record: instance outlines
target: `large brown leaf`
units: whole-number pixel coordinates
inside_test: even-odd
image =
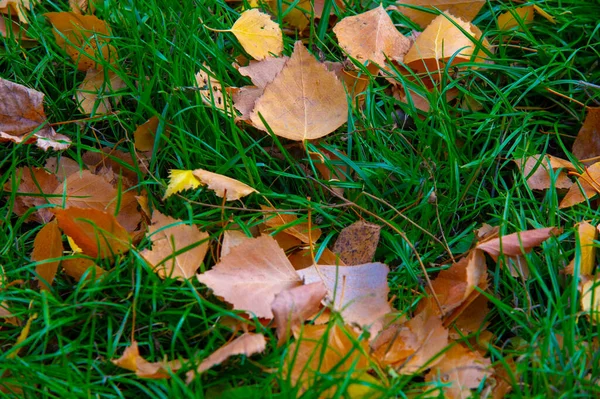
[[[333,252],[338,254],[343,262],[347,265],[357,265],[367,263],[372,261],[379,242],[381,226],[363,221],[358,221],[343,229],[337,239],[334,245]]]
[[[55,220],[42,227],[35,237],[33,249],[31,256],[32,260],[39,263],[36,267],[36,274],[38,275],[40,287],[44,290],[49,290],[58,269],[60,261],[46,261],[50,259],[60,258],[63,253],[62,235]]]
[[[559,189],[569,189],[573,184],[569,178],[565,170],[576,170],[572,163],[566,160],[548,155],[532,155],[523,161],[519,159],[515,159],[515,163],[519,165],[526,180],[527,185],[533,190],[545,190],[553,186]],[[560,169],[564,169],[557,173],[555,171],[555,181],[552,181],[550,174],[550,169],[554,170]]]
[[[15,174],[17,178],[17,193],[13,206],[13,211],[16,215],[20,216],[24,214],[31,208],[51,203],[51,197],[45,197],[52,194],[59,184],[56,175],[47,172],[42,168],[34,168],[22,167],[15,170]],[[53,215],[47,208],[41,208],[28,216],[27,221],[35,221],[41,223],[47,223],[52,219]],[[4,190],[11,192],[13,191],[12,181],[8,181],[4,186]]]

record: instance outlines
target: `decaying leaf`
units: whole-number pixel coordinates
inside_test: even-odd
[[[312,226],[305,222],[301,223],[298,223],[298,216],[278,212],[273,208],[262,206],[261,207],[264,211],[271,210],[273,211],[274,216],[265,213],[265,224],[270,231],[277,230],[281,232],[275,236],[276,240],[282,233],[293,237],[305,244],[315,243],[321,237],[321,231],[318,227]],[[284,250],[289,248],[282,246]]]
[[[534,6],[522,6],[506,12],[498,16],[497,22],[499,30],[509,30],[516,27],[520,27],[521,24],[528,24],[532,22],[534,18]]]
[[[257,191],[253,188],[239,181],[229,177],[211,172],[201,169],[197,169],[193,171],[193,175],[204,185],[206,185],[209,189],[214,191],[217,196],[222,198],[225,197],[227,201],[237,200]]]
[[[231,30],[247,53],[257,60],[261,60],[270,56],[280,56],[283,50],[283,41],[281,29],[278,24],[272,21],[269,15],[261,12],[257,9],[251,9],[242,13],[240,17],[232,26]]]
[[[49,290],[58,269],[60,260],[47,261],[51,259],[61,258],[63,252],[62,235],[59,229],[56,221],[52,221],[43,226],[36,235],[31,256],[32,260],[38,263],[35,270],[39,280],[39,284],[42,290]]]
[[[334,245],[333,252],[338,254],[343,262],[347,265],[357,265],[367,263],[372,261],[379,242],[381,226],[363,221],[358,221],[343,229],[337,239]]]
[[[573,184],[558,206],[562,209],[573,206],[580,203],[593,198],[599,193],[600,187],[600,162],[597,162],[586,168],[583,174],[578,179],[577,183]]]
[[[203,65],[204,69],[199,71],[195,76],[197,86],[198,86],[200,95],[203,102],[208,105],[213,106],[220,110],[228,112],[231,104],[231,99],[229,93],[224,92],[224,87],[220,81],[215,76],[211,69],[207,65]]]
[[[271,306],[277,330],[278,344],[279,346],[289,339],[291,333],[297,334],[302,324],[310,317],[315,315],[320,308],[320,304],[327,293],[325,285],[321,282],[311,283],[282,291],[276,295]]]
[[[369,61],[376,63],[380,66],[384,65],[386,61],[386,57],[397,62],[402,62],[404,56],[408,51],[410,47],[410,41],[397,30],[384,8],[380,5],[379,7],[358,15],[346,17],[335,26],[333,30],[337,37],[340,45],[350,56],[356,59],[361,63]]]
[[[588,108],[587,115],[574,143],[572,149],[573,154],[581,161],[591,158],[595,158],[600,156],[600,107],[595,107],[593,108]]]
[[[436,14],[423,11],[406,6],[416,6],[433,10],[437,9],[443,12],[451,14],[466,21],[472,21],[477,15],[484,4],[486,0],[396,0],[395,5],[388,7],[401,13],[423,28],[430,24],[432,20],[436,17]]]
[[[445,396],[450,399],[456,399],[469,398],[472,394],[471,389],[478,388],[483,381],[491,375],[491,362],[476,351],[472,351],[461,344],[456,344],[447,351],[439,363],[433,367],[431,371],[425,376],[426,381],[432,381],[436,380],[450,384],[443,388]]]
[[[44,94],[16,83],[0,78],[0,120],[0,141],[11,141],[17,143],[26,142],[24,143],[35,142],[37,146],[46,151],[50,148],[57,150],[67,149],[72,141],[66,136],[56,133],[47,121],[43,105]]]
[[[307,51],[302,42],[298,41],[290,58],[275,79],[265,87],[264,93],[256,102],[254,109],[251,114],[251,122],[259,129],[267,131],[263,119],[274,134],[288,139],[300,141],[320,138],[332,132],[347,121],[348,113],[348,103],[343,85],[332,72],[327,71],[326,67],[320,63]]]
[[[559,228],[550,227],[519,232],[499,237],[478,243],[477,248],[486,252],[494,258],[497,259],[501,254],[507,256],[519,256],[530,251],[533,248],[540,245],[544,241],[551,237],[558,235],[561,232]]]
[[[24,215],[30,208],[39,207],[49,203],[50,196],[59,185],[56,175],[47,172],[42,168],[32,168],[22,167],[15,170],[17,193],[13,206],[13,212],[19,216]],[[34,212],[29,215],[26,221],[35,221],[41,223],[47,223],[54,217],[48,208],[39,208]],[[13,192],[12,180],[4,184],[4,190],[8,192]]]
[[[194,276],[208,250],[208,234],[199,230],[196,226],[186,225],[181,221],[162,214],[155,210],[152,216],[152,222],[149,228],[148,236],[152,241],[152,249],[145,249],[140,253],[162,279],[168,278],[188,279]]]
[[[95,209],[72,207],[68,209],[53,208],[53,212],[56,216],[59,226],[64,233],[71,237],[87,256],[105,258],[110,257],[127,252],[131,247],[130,238],[129,233],[120,225],[112,214]]]
[[[115,102],[119,102],[120,96],[113,96],[112,93],[124,88],[126,83],[121,79],[119,75],[111,71],[105,70],[88,69],[83,81],[76,92],[75,98],[82,113],[89,115],[103,115],[111,112],[113,108],[108,98],[113,98]]]
[[[248,240],[235,247],[210,270],[198,276],[198,280],[213,290],[216,296],[220,296],[233,305],[235,309],[242,310],[262,318],[274,318],[270,307],[275,295],[284,290],[298,286],[302,284],[300,278],[277,243],[271,236],[265,235],[260,237]]]
[[[380,318],[392,310],[388,302],[389,289],[387,279],[389,269],[387,265],[380,263],[368,263],[363,265],[351,266],[331,266],[315,265],[296,272],[304,278],[305,283],[323,282],[327,288],[328,298],[332,303],[334,309],[341,312],[342,316],[347,323],[356,323],[361,326],[368,326],[372,335],[376,334],[382,327]]]
[[[578,230],[577,242],[580,250],[580,254],[579,262],[580,260],[579,274],[583,276],[592,276],[594,269],[596,266],[596,246],[594,242],[598,237],[598,229],[594,226],[587,222],[581,222],[577,224]],[[575,266],[575,257],[564,270],[564,273],[573,275]]]
[[[519,159],[515,159],[515,163],[517,163],[521,169],[523,176],[527,179],[526,182],[530,189],[535,190],[544,190],[553,186],[559,189],[569,189],[573,184],[567,175],[566,171],[576,170],[572,163],[566,160],[548,155],[532,155],[523,161]],[[551,178],[550,169],[554,171],[554,179]],[[557,172],[556,169],[564,169]]]
[[[449,337],[456,340],[482,330],[488,325],[484,322],[489,313],[488,298],[484,295],[477,295],[474,300],[469,303],[461,312],[459,316],[455,319],[449,332]]]
[[[140,355],[137,341],[132,341],[131,345],[126,348],[121,357],[112,361],[112,363],[119,367],[135,372],[138,377],[149,379],[167,379],[171,377],[171,374],[177,372],[182,366],[181,362],[178,360],[171,361],[149,362],[142,357]]]
[[[166,190],[164,195],[163,200],[171,196],[172,195],[188,189],[196,189],[202,185],[200,181],[195,177],[192,170],[181,170],[171,169],[169,172],[169,183]]]

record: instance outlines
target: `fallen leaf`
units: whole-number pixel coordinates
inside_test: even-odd
[[[194,276],[202,262],[208,250],[208,244],[209,234],[200,231],[196,226],[186,225],[181,221],[162,214],[155,210],[152,216],[152,222],[149,228],[148,236],[152,242],[152,249],[145,249],[140,254],[152,267],[162,280],[166,278],[188,279]]]
[[[274,217],[265,212],[265,224],[268,228],[270,232],[276,230],[280,232],[275,237],[276,239],[282,233],[289,235],[294,237],[303,243],[308,244],[315,243],[321,237],[321,230],[313,225],[309,229],[309,224],[305,222],[298,223],[298,216],[278,212],[273,208],[260,205],[263,211],[273,211]],[[284,248],[285,250],[289,248]]]
[[[559,204],[559,208],[562,209],[573,206],[580,203],[593,198],[597,195],[600,189],[600,161],[586,168],[584,172],[578,179],[578,184],[573,184],[565,196]]]
[[[68,148],[71,142],[69,138],[55,132],[53,128],[48,124],[43,106],[44,94],[16,83],[0,78],[0,112],[0,141],[11,141],[17,143],[23,143],[36,142],[37,146],[45,151],[49,149],[60,150]]]
[[[256,102],[254,109],[251,114],[251,122],[259,129],[266,131],[268,130],[262,120],[266,123],[274,134],[288,139],[300,141],[320,138],[334,131],[348,120],[348,104],[345,89],[334,73],[330,72],[309,53],[300,41],[298,41],[290,58],[275,79],[265,87],[264,93]]]
[[[15,170],[16,182],[16,194],[12,211],[18,216],[24,215],[29,209],[34,208],[38,209],[27,217],[26,221],[35,221],[39,223],[47,223],[54,217],[48,208],[38,208],[38,207],[48,204],[51,198],[46,196],[51,195],[59,184],[56,175],[47,172],[42,168],[36,168],[22,167]],[[8,192],[14,192],[12,180],[4,184],[4,190]]]
[[[204,185],[206,185],[209,189],[214,191],[217,196],[222,198],[225,197],[227,201],[237,200],[250,194],[258,191],[255,189],[239,181],[229,177],[211,172],[201,169],[197,169],[193,171],[193,175]]]
[[[45,165],[45,169],[50,172],[51,175],[55,175],[58,181],[62,183],[67,177],[73,174],[81,171],[82,167],[75,161],[65,156],[61,156],[60,158],[52,157],[47,159]],[[49,192],[53,192],[56,187],[55,185]]]
[[[247,236],[244,232],[236,230],[226,230],[223,234],[223,239],[222,243],[220,256],[223,257],[229,254],[232,249],[248,240],[252,239],[252,237]]]
[[[588,110],[587,115],[573,145],[572,149],[573,155],[582,162],[587,159],[592,158],[596,158],[600,156],[600,107],[591,107],[586,110]]]
[[[516,373],[516,365],[512,357],[505,357],[506,367],[503,362],[499,362],[494,368],[494,374],[492,378],[494,379],[496,384],[493,388],[492,399],[501,399],[505,398],[507,394],[513,390],[513,380],[517,380],[514,377]]]
[[[25,12],[30,10],[32,5],[30,0],[0,0],[0,14],[8,15],[13,16],[17,16],[19,20],[23,23],[28,22]]]
[[[447,351],[439,363],[437,363],[425,377],[426,382],[437,381],[450,385],[445,385],[443,389],[445,396],[450,399],[459,398],[469,398],[472,394],[471,389],[478,388],[484,379],[491,376],[490,366],[491,362],[476,351],[472,351],[461,344],[456,344]]]
[[[411,45],[410,41],[397,30],[393,22],[381,4],[379,7],[358,15],[347,17],[338,23],[333,29],[338,39],[340,45],[349,55],[357,60],[362,64],[368,61],[373,62],[380,66],[384,66],[386,62],[386,57],[396,62],[402,62],[404,56],[408,51]]]
[[[477,295],[475,299],[468,305],[454,321],[453,328],[448,332],[451,339],[458,340],[465,336],[484,330],[488,323],[484,323],[485,319],[488,315],[490,310],[488,306],[488,298],[484,295]]]
[[[423,28],[430,24],[437,15],[434,13],[425,12],[414,8],[407,7],[404,5],[412,6],[416,6],[433,10],[437,9],[445,13],[448,13],[469,22],[475,18],[485,3],[485,0],[396,0],[395,4],[387,8],[396,10]]]
[[[501,30],[509,30],[517,27],[521,28],[521,24],[528,24],[532,22],[534,18],[534,6],[522,6],[506,12],[498,16],[497,20],[498,28]]]
[[[526,158],[524,162],[518,158],[514,160],[520,168],[528,186],[533,190],[544,190],[553,186],[559,189],[569,189],[573,184],[565,171],[575,170],[575,167],[569,161],[548,155],[533,155]],[[554,180],[550,175],[550,168],[554,171],[558,169],[565,169],[558,172],[553,173]]]
[[[88,11],[91,13],[95,12],[95,7],[94,3],[90,4],[89,5],[89,0],[69,0],[69,5],[72,11],[77,14],[82,15],[88,12]]]
[[[301,248],[288,256],[290,263],[294,266],[295,270],[299,270],[307,268],[314,265],[316,260],[317,265],[318,264],[334,265],[345,266],[345,264],[340,258],[340,257],[327,248],[320,250],[322,249]],[[316,257],[316,252],[320,252],[320,256],[314,260],[313,259],[313,253]],[[274,237],[277,239],[278,235]]]
[[[140,355],[137,341],[132,341],[131,345],[126,348],[121,357],[112,361],[112,363],[119,367],[135,372],[138,377],[149,379],[167,379],[171,377],[171,373],[177,372],[182,366],[181,362],[178,360],[171,361],[149,362],[142,357]]]
[[[535,4],[536,5],[533,5],[535,13],[541,16],[553,24],[556,24],[554,17],[552,17],[549,13],[542,9],[539,5]]]
[[[49,290],[56,274],[60,262],[59,260],[47,261],[51,259],[61,258],[64,248],[62,242],[62,235],[59,229],[56,221],[52,221],[43,226],[36,235],[33,246],[33,250],[31,254],[31,259],[37,263],[35,271],[39,281],[39,285],[42,290]]]
[[[549,227],[519,232],[495,238],[478,243],[476,248],[484,251],[496,259],[501,255],[510,256],[518,256],[528,252],[533,248],[540,245],[544,241],[551,237],[556,236],[561,233],[559,228]]]
[[[61,266],[66,274],[74,279],[79,282],[87,272],[87,278],[93,278],[94,274],[97,279],[104,274],[105,274],[105,270],[95,264],[93,260],[83,257],[79,256],[61,260]],[[89,269],[93,269],[95,270],[88,273]]]
[[[112,106],[108,98],[113,98],[115,102],[119,102],[121,96],[112,95],[112,93],[122,89],[127,85],[116,72],[105,70],[88,69],[83,81],[76,91],[74,99],[77,101],[79,108],[83,114],[90,115],[104,115],[112,112]]]
[[[232,26],[231,31],[236,37],[246,52],[255,59],[260,60],[270,56],[280,56],[283,50],[283,41],[281,29],[278,24],[272,21],[269,15],[261,12],[257,9],[251,9],[242,13],[240,17]]]
[[[145,168],[139,161],[136,163],[133,158],[131,153],[121,151],[114,148],[104,147],[99,151],[97,150],[85,152],[80,159],[87,165],[91,172],[98,175],[103,174],[113,175],[111,182],[114,186],[120,185],[125,188],[130,188],[138,185],[138,174],[136,166],[143,172]]]
[[[26,32],[26,28],[25,24],[21,25],[12,19],[4,16],[0,15],[0,36],[9,39],[13,39],[17,41],[22,47],[27,48],[33,47],[38,44],[38,41],[28,36]]]
[[[187,381],[188,385],[192,381],[197,374],[200,374],[216,365],[220,364],[231,356],[240,355],[250,356],[254,354],[263,352],[266,348],[266,341],[264,336],[265,335],[247,332],[234,340],[226,344],[218,349],[205,359],[201,363],[195,371],[193,370],[186,373]]]
[[[163,200],[169,197],[174,194],[178,193],[185,190],[194,189],[198,188],[202,185],[200,181],[195,177],[192,170],[181,170],[171,169],[169,172],[169,183],[166,190],[164,195]]]
[[[346,323],[356,323],[361,326],[368,326],[371,335],[375,335],[382,327],[380,318],[392,310],[388,302],[389,289],[387,279],[389,269],[387,265],[380,263],[368,263],[363,265],[349,266],[332,266],[316,265],[297,271],[306,284],[318,282],[323,282],[327,288],[328,294],[328,300],[332,302],[333,309],[340,312]]]
[[[591,278],[584,282],[581,286],[580,290],[581,294],[581,298],[580,298],[582,310],[588,314],[591,319],[594,323],[600,323],[600,281],[595,278]]]
[[[273,315],[271,305],[276,294],[284,290],[298,286],[302,284],[300,278],[277,243],[271,236],[264,235],[257,238],[250,239],[235,247],[210,270],[197,276],[199,281],[211,288],[216,295],[222,297],[234,306],[234,309],[243,310],[252,316],[271,319]]]
[[[157,116],[153,116],[144,123],[138,126],[134,132],[134,143],[136,150],[144,152],[151,151],[153,150],[155,145],[157,132],[160,122],[159,118]],[[163,132],[164,137],[169,137],[169,131],[165,128]]]
[[[5,354],[5,359],[16,359],[23,347],[21,344],[28,338],[30,331],[32,322],[39,316],[35,313],[29,317],[25,325],[22,329],[13,347],[17,349],[11,352],[13,353]]]
[[[279,346],[289,339],[291,332],[298,333],[301,325],[310,317],[315,315],[319,310],[321,302],[327,293],[325,285],[321,282],[317,282],[288,289],[276,294],[271,306],[274,317]]]
[[[106,258],[129,251],[131,246],[129,233],[119,224],[113,215],[96,209],[72,207],[68,209],[53,208],[53,212],[56,216],[60,229],[66,234],[72,238],[85,254],[94,257]]]
[[[196,81],[202,101],[209,106],[215,107],[220,110],[228,112],[230,110],[231,100],[229,93],[224,92],[224,87],[221,82],[217,79],[212,71],[205,63],[203,66],[204,69],[199,71],[195,76]]]
[[[238,72],[243,76],[249,77],[254,85],[258,88],[263,89],[271,82],[272,82],[281,71],[289,58],[284,56],[276,58],[275,57],[267,58],[261,61],[250,61],[249,66],[239,67]]]
[[[333,248],[333,252],[338,254],[343,262],[347,265],[357,265],[367,263],[372,261],[379,242],[381,226],[363,221],[358,221],[343,229],[337,239]]]
[[[281,11],[283,14],[283,21],[295,28],[300,32],[301,32],[309,25],[310,21],[306,14],[310,14],[312,6],[310,0],[300,0],[296,3],[277,2],[279,0],[268,0],[269,7],[277,17],[281,6]],[[293,7],[289,5],[293,3]]]
[[[577,244],[580,250],[580,255],[579,262],[580,260],[579,274],[583,276],[592,276],[594,269],[596,266],[596,247],[594,242],[598,239],[598,229],[594,226],[587,222],[580,222],[577,226],[578,230],[577,239]],[[567,274],[573,275],[575,267],[575,257],[564,270],[563,272]]]

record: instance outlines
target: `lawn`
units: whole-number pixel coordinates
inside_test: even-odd
[[[348,58],[332,28],[344,18],[375,9],[380,3],[365,1],[323,1],[328,18],[310,16],[302,33],[290,24],[284,3],[272,1],[271,16],[283,29],[284,55],[290,56],[299,39],[316,59],[354,65],[367,83],[359,96],[348,101],[347,122],[321,138],[300,143],[236,120],[231,105],[224,111],[210,98],[228,87],[242,87],[251,84],[233,65],[252,58],[229,30],[249,3],[220,0],[97,0],[94,15],[109,25],[112,56],[94,61],[123,81],[122,88],[105,93],[113,111],[83,113],[74,97],[86,73],[60,44],[45,13],[70,11],[69,1],[43,1],[25,12],[31,44],[4,37],[0,49],[0,77],[44,94],[44,108],[51,127],[72,141],[68,149],[44,151],[33,143],[0,141],[0,212],[0,396],[5,397],[66,398],[194,398],[437,397],[446,377],[431,384],[426,372],[404,373],[401,366],[370,361],[369,373],[359,374],[360,362],[354,356],[364,348],[370,333],[347,327],[351,351],[341,356],[340,366],[311,376],[306,390],[292,378],[285,364],[299,341],[292,338],[280,346],[271,320],[253,317],[227,303],[197,279],[160,278],[140,253],[152,247],[152,237],[139,232],[135,246],[122,255],[92,257],[104,275],[88,270],[85,279],[58,272],[49,290],[39,288],[33,251],[35,237],[45,224],[30,220],[37,208],[15,212],[19,199],[19,176],[25,168],[48,168],[48,158],[70,158],[83,168],[93,159],[110,160],[117,177],[131,179],[130,193],[146,195],[150,208],[209,233],[209,249],[197,272],[204,273],[220,262],[220,239],[233,226],[250,234],[262,229],[269,206],[322,230],[317,242],[303,242],[318,258],[334,244],[341,230],[361,219],[381,226],[380,240],[372,261],[388,265],[389,301],[396,319],[411,320],[430,293],[429,282],[478,244],[477,230],[483,225],[498,226],[499,236],[552,226],[562,230],[520,258],[528,275],[510,272],[503,255],[496,261],[486,254],[487,286],[474,289],[489,301],[483,326],[455,340],[485,357],[496,371],[468,390],[476,396],[499,395],[500,374],[511,391],[505,397],[591,397],[600,396],[600,327],[581,306],[582,259],[590,252],[579,241],[578,223],[600,224],[594,195],[570,207],[558,207],[567,190],[556,188],[560,170],[550,173],[552,182],[546,190],[533,189],[517,163],[537,154],[549,154],[572,162],[570,180],[585,172],[585,165],[573,153],[573,144],[590,108],[600,106],[600,3],[577,0],[533,2],[555,19],[551,22],[538,12],[528,24],[519,17],[515,28],[499,29],[497,17],[525,4],[507,1],[487,1],[472,21],[491,45],[482,51],[487,61],[473,60],[441,69],[435,89],[425,88],[426,74],[409,73],[400,62],[383,76]],[[203,186],[165,197],[170,171],[203,169],[241,181],[258,192],[228,203]],[[201,362],[244,330],[266,335],[266,350],[250,356],[236,355],[200,374],[193,373]],[[148,379],[112,363],[135,340],[147,361],[182,360],[181,371],[166,370],[166,378]],[[135,149],[134,131],[151,117],[159,118],[155,137],[145,153]],[[422,29],[398,11],[387,12],[403,35]],[[195,75],[208,67],[221,84],[217,89],[199,87]],[[328,326],[331,331],[344,325],[342,315],[332,312]],[[61,262],[76,258],[64,235]],[[329,181],[318,167],[320,158],[339,178]],[[41,204],[46,210],[63,204],[59,194],[58,202]],[[401,102],[398,91],[414,93]],[[424,98],[430,109],[422,110],[418,98]],[[574,258],[572,274],[563,271]]]

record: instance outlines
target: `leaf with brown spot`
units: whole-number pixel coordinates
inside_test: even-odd
[[[381,226],[363,221],[358,221],[343,229],[337,239],[333,248],[333,252],[338,254],[343,262],[347,265],[357,265],[367,263],[372,261],[379,242]]]
[[[13,206],[13,211],[16,215],[21,216],[25,214],[30,208],[39,207],[51,203],[51,197],[45,197],[52,194],[60,184],[55,175],[47,172],[42,168],[36,168],[22,167],[15,170],[16,182],[16,192],[17,192]],[[39,223],[47,223],[54,217],[48,208],[39,208],[35,212],[30,214],[25,221],[35,221]],[[4,184],[4,190],[8,192],[13,192],[12,180]]]
[[[202,274],[197,275],[199,281],[213,290],[215,294],[233,305],[234,309],[243,310],[258,317],[267,318],[273,318],[271,307],[275,295],[284,290],[301,285],[302,281],[275,240],[270,236],[264,235],[257,238],[250,239],[235,247],[210,270]]]
[[[62,242],[62,235],[59,229],[56,221],[52,221],[43,226],[36,235],[33,246],[33,250],[31,254],[31,259],[38,263],[35,270],[39,280],[39,285],[42,290],[49,290],[58,269],[60,261],[58,260],[49,261],[47,260],[59,258],[62,256],[64,248]]]
[[[66,136],[56,133],[52,127],[48,124],[43,105],[44,94],[16,83],[0,78],[0,121],[0,142],[7,141],[18,143],[26,143],[35,142],[37,146],[45,151],[51,148],[55,150],[63,150],[70,146],[71,140]]]
[[[573,145],[572,150],[573,154],[581,161],[591,158],[596,158],[600,156],[600,107],[591,107],[587,109],[587,115]]]
[[[181,221],[162,214],[155,210],[152,217],[152,222],[149,228],[148,236],[152,241],[152,249],[145,249],[140,253],[162,279],[168,278],[187,279],[193,277],[200,266],[208,250],[208,234],[199,230],[196,226],[187,226]]]
[[[199,71],[195,76],[196,83],[199,90],[200,96],[203,102],[208,105],[216,108],[227,113],[230,113],[231,103],[231,96],[225,89],[225,88],[208,66],[204,64],[203,67],[205,69]]]
[[[113,215],[96,209],[72,207],[68,209],[62,209],[54,208],[53,212],[56,216],[59,226],[63,232],[72,238],[85,254],[93,257],[108,258],[118,254],[126,253],[131,247],[131,238],[129,234],[117,221]]]
[[[524,160],[516,159],[514,160],[520,168],[528,186],[533,190],[544,190],[553,186],[559,189],[569,189],[573,184],[565,171],[571,171],[576,169],[569,161],[548,155],[531,155]],[[554,179],[551,179],[550,170],[554,171],[553,175]],[[557,172],[556,169],[565,169]]]
[[[173,373],[177,372],[182,366],[181,362],[178,360],[171,361],[149,362],[140,356],[138,345],[136,341],[132,341],[131,345],[126,348],[121,357],[112,361],[112,363],[119,367],[135,372],[138,377],[148,379],[167,379],[171,377],[170,372]]]
[[[519,232],[491,239],[477,244],[477,248],[486,252],[496,260],[501,254],[507,256],[519,256],[530,251],[534,247],[538,246],[547,239],[559,235],[561,230],[553,227],[549,227]]]
[[[392,9],[396,10],[423,28],[430,24],[436,17],[436,13],[430,13],[405,6],[405,5],[416,6],[433,10],[437,9],[443,12],[448,13],[467,21],[472,21],[477,15],[485,3],[485,0],[396,0],[395,4],[387,9]]]

